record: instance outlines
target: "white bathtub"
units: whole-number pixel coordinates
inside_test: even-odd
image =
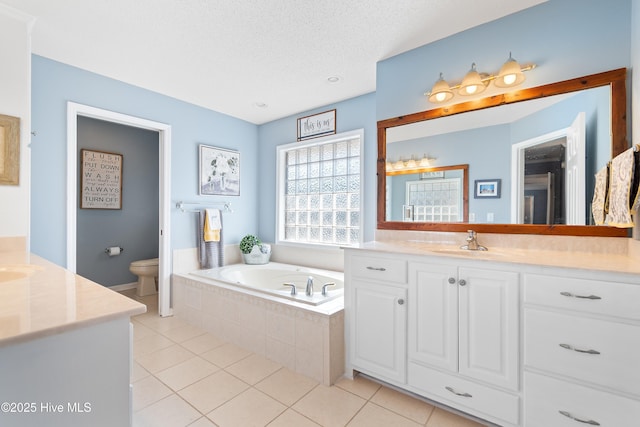
[[[256,265],[238,264],[211,269],[194,271],[189,274],[204,278],[222,282],[251,290],[276,296],[312,305],[319,305],[343,296],[344,290],[343,273],[327,270],[317,269],[286,264],[272,262],[264,265]],[[310,276],[313,280],[314,290],[312,297],[305,294],[307,281]],[[291,295],[291,287],[283,283],[293,283],[296,288],[296,295]],[[334,284],[326,288],[327,296],[322,295],[322,286],[328,283]]]

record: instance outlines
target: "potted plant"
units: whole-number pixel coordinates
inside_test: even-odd
[[[239,245],[245,264],[267,264],[269,261],[271,253],[271,249],[270,245],[262,243],[258,237],[248,234],[242,238]]]

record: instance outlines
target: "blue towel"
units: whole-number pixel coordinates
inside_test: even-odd
[[[222,229],[220,231],[220,241],[205,242],[204,237],[205,211],[203,210],[199,212],[199,216],[197,238],[199,253],[200,269],[207,269],[221,267],[224,265],[224,246]],[[220,215],[220,227],[222,228],[222,215]]]

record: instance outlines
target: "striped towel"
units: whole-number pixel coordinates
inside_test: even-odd
[[[199,253],[200,269],[207,269],[224,266],[224,247],[222,229],[222,214],[219,218],[220,222],[220,237],[218,241],[214,241],[208,242],[204,240],[205,210],[199,212],[199,216],[197,238]]]

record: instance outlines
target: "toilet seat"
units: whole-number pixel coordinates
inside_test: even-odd
[[[149,267],[158,266],[158,258],[154,258],[152,259],[140,260],[131,262],[131,266],[136,267]]]

